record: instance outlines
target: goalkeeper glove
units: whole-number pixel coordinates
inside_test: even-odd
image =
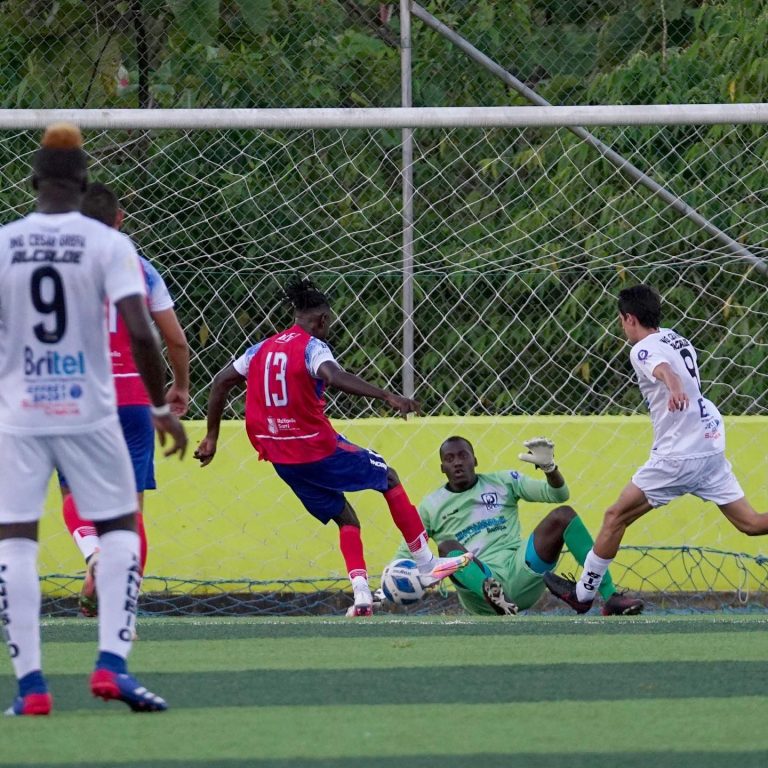
[[[519,454],[518,458],[523,461],[534,464],[539,469],[547,473],[555,471],[558,468],[554,461],[554,444],[552,440],[543,437],[539,437],[524,441],[524,445],[528,450],[528,452]]]

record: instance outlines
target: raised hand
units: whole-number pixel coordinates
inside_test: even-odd
[[[523,461],[534,464],[539,469],[547,473],[553,472],[557,468],[554,459],[554,442],[548,438],[540,437],[524,441],[524,445],[528,450],[528,452],[519,454],[518,458]]]

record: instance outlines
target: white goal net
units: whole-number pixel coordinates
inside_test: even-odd
[[[768,510],[765,449],[768,365],[765,255],[768,244],[768,112],[755,108],[747,114],[739,106],[704,109],[665,107],[662,126],[625,108],[600,108],[594,135],[709,222],[709,228],[683,216],[564,127],[587,113],[564,109],[514,108],[485,111],[484,126],[468,125],[482,110],[422,110],[413,134],[413,271],[404,273],[401,138],[393,110],[314,110],[314,115],[269,128],[259,113],[180,114],[152,127],[108,114],[79,113],[92,163],[92,178],[115,186],[128,214],[125,227],[168,281],[192,349],[191,441],[201,439],[210,378],[245,347],[291,322],[277,302],[278,288],[295,271],[312,275],[331,294],[338,319],[332,343],[343,366],[381,385],[401,392],[404,372],[412,369],[422,417],[398,424],[379,402],[333,396],[328,411],[347,435],[379,451],[398,470],[414,502],[442,483],[436,451],[442,439],[457,432],[471,437],[483,470],[517,467],[522,440],[543,433],[552,438],[576,508],[595,532],[608,505],[650,450],[650,429],[616,320],[615,294],[624,286],[641,281],[655,285],[665,298],[664,321],[694,341],[707,393],[727,417],[730,459],[753,505]],[[239,422],[244,402],[240,397],[226,411],[233,424],[222,435],[222,455],[209,468],[159,463],[160,489],[147,497],[150,553],[146,591],[162,594],[166,609],[332,609],[346,583],[334,531],[320,528],[250,450]],[[763,542],[735,533],[712,505],[688,498],[652,513],[631,528],[614,573],[623,585],[671,599],[676,593],[704,595],[723,604],[750,600],[767,585]],[[29,160],[48,114],[32,113],[0,132],[2,222],[30,210]],[[48,515],[45,555],[50,594],[64,598],[77,588],[78,557],[56,513]],[[353,498],[362,520],[370,572],[378,574],[397,546],[397,533],[376,493]],[[523,529],[529,533],[548,508],[523,505]],[[412,293],[413,313],[403,313],[404,287]],[[412,333],[413,352],[403,340]]]

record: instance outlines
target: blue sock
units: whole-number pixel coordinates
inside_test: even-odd
[[[33,693],[48,693],[47,685],[40,670],[29,673],[18,680],[19,696],[23,698],[27,695]]]
[[[110,652],[100,651],[96,663],[96,668],[106,669],[117,674],[123,674],[127,673],[127,668],[126,659]]]

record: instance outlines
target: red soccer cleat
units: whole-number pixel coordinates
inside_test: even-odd
[[[10,716],[33,716],[46,715],[50,714],[52,707],[52,697],[50,693],[30,693],[23,697],[20,696],[16,698],[11,706],[5,711],[5,715]]]

